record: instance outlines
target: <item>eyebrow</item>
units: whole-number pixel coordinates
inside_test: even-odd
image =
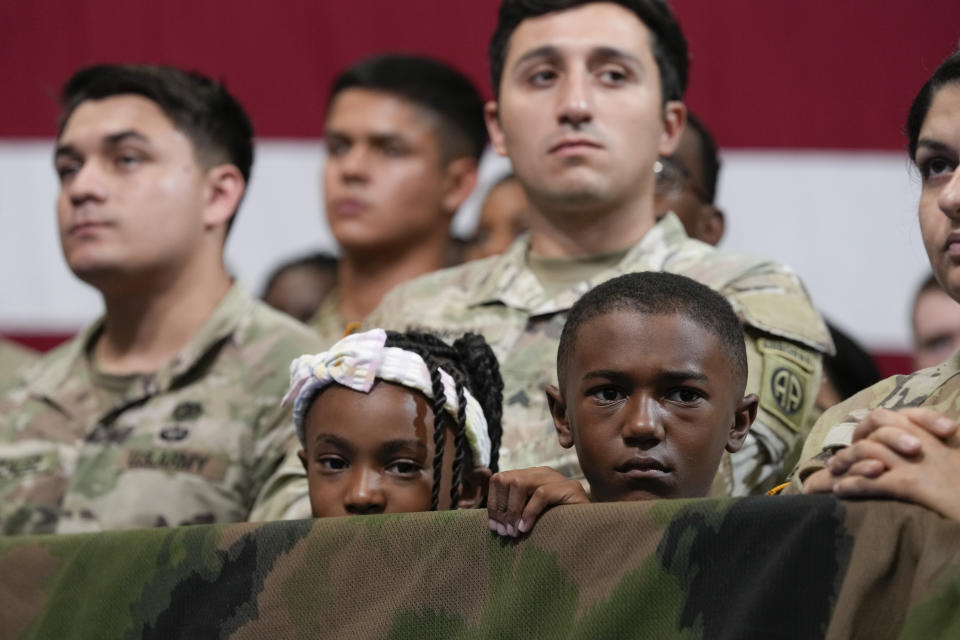
[[[394,142],[406,142],[403,132],[399,130],[393,131],[365,133],[359,136],[333,129],[328,129],[325,133],[324,137],[326,140],[345,141],[352,143],[358,140],[366,140],[378,146]]]
[[[670,381],[694,380],[700,382],[704,382],[708,381],[708,377],[704,373],[694,370],[666,370],[658,373],[658,378]],[[608,379],[619,380],[628,377],[623,372],[614,370],[596,370],[585,373],[583,379]]]
[[[606,46],[600,46],[592,50],[590,54],[590,58],[600,58],[602,59],[617,58],[625,60],[642,67],[641,60],[629,52],[614,47]]]
[[[917,148],[918,150],[922,148],[935,151],[950,153],[956,153],[956,150],[951,146],[945,143],[929,139],[920,139],[917,144]]]
[[[597,58],[604,59],[616,58],[625,60],[642,67],[640,59],[628,52],[618,48],[606,45],[595,47],[589,52],[588,58],[592,60]],[[531,60],[542,58],[561,58],[561,51],[556,47],[552,45],[544,45],[528,52],[523,55],[513,64],[515,68]]]
[[[425,457],[427,452],[427,447],[423,442],[417,439],[396,439],[383,443],[380,448],[383,454],[392,454],[404,450],[414,450],[416,454]]]
[[[669,370],[660,372],[659,377],[666,380],[679,382],[685,380],[692,380],[700,382],[704,382],[708,381],[708,376],[701,372],[694,370]]]
[[[108,135],[103,138],[103,144],[106,146],[115,146],[130,139],[142,142],[149,142],[147,137],[135,130],[125,130],[112,134]],[[63,144],[56,147],[54,157],[69,156],[79,157],[81,154],[75,146],[71,144]]]
[[[345,452],[353,452],[354,449],[350,442],[345,439],[335,435],[320,433],[314,440],[315,445],[323,444],[327,444],[335,447]]]

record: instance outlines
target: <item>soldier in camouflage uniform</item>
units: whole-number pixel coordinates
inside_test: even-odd
[[[522,237],[504,254],[424,276],[393,289],[364,324],[399,330],[422,329],[449,340],[468,331],[483,334],[499,357],[505,386],[501,470],[548,465],[571,477],[579,476],[576,455],[559,447],[543,389],[556,381],[557,343],[569,308],[594,285],[630,271],[657,270],[682,274],[712,287],[726,297],[744,324],[749,366],[747,392],[760,395],[759,415],[741,452],[722,461],[713,492],[724,495],[743,495],[765,491],[787,475],[797,459],[820,380],[821,353],[833,351],[829,335],[795,272],[775,262],[721,251],[687,237],[677,216],[667,215],[657,224],[654,209],[654,165],[658,156],[672,153],[682,130],[685,108],[681,102],[688,64],[685,40],[668,7],[658,0],[626,4],[585,1],[551,11],[546,3],[505,0],[491,44],[492,81],[500,101],[487,104],[487,124],[495,150],[509,156],[531,202],[530,234]],[[281,513],[296,500],[304,513],[305,481],[296,479],[298,460],[286,459],[276,485],[291,484],[273,514]],[[567,51],[559,43],[575,41],[584,45]],[[648,44],[656,36],[656,53]]]
[[[0,392],[18,383],[21,375],[21,371],[37,359],[37,354],[32,351],[13,342],[0,338]]]
[[[386,292],[404,281],[451,265],[449,227],[455,212],[472,191],[477,179],[477,165],[486,143],[482,99],[468,78],[442,63],[426,58],[395,54],[375,57],[358,63],[343,72],[334,82],[325,122],[326,161],[323,170],[325,209],[332,233],[342,250],[335,285],[308,324],[317,331],[326,348],[354,329],[375,308]]]
[[[950,517],[960,519],[960,502],[955,491],[960,479],[960,446],[956,422],[960,417],[960,351],[943,364],[919,371],[909,376],[895,376],[872,386],[825,413],[815,426],[805,445],[789,491],[832,492],[845,497],[891,497],[920,503]],[[945,61],[922,88],[911,106],[906,126],[911,160],[916,164],[923,181],[918,211],[921,233],[933,272],[950,297],[960,301],[960,248],[955,230],[960,214],[960,173],[957,158],[960,136],[960,51]]]
[[[32,367],[23,384],[0,396],[0,529],[5,533],[67,532],[245,520],[266,478],[274,471],[294,433],[289,411],[280,408],[291,358],[320,346],[309,329],[251,299],[225,272],[222,251],[227,232],[245,189],[252,161],[252,128],[242,108],[219,83],[171,68],[110,65],[81,70],[67,83],[54,163],[61,181],[58,216],[65,259],[76,275],[102,292],[105,317]]]
[[[682,274],[713,287],[729,300],[744,324],[749,360],[748,391],[761,395],[760,412],[745,448],[722,466],[716,490],[721,493],[743,495],[767,488],[791,468],[808,425],[807,418],[820,381],[820,353],[832,350],[831,339],[794,271],[772,261],[719,251],[689,238],[673,214],[654,224],[654,160],[674,150],[686,112],[681,102],[687,69],[686,42],[666,6],[654,1],[635,15],[629,8],[589,2],[561,11],[527,10],[523,2],[504,2],[491,48],[494,85],[500,102],[488,105],[488,125],[495,148],[509,156],[534,205],[530,232],[502,256],[425,276],[391,292],[367,323],[395,328],[416,326],[450,336],[471,330],[486,335],[501,359],[506,388],[502,469],[546,465],[576,475],[575,458],[557,445],[542,389],[555,381],[556,344],[568,309],[586,290],[610,278],[630,271],[659,270]],[[631,21],[635,39],[616,43],[649,66],[642,71],[624,56],[595,71],[573,51],[563,54],[563,63],[536,52],[568,37],[602,49],[622,21]],[[659,72],[661,92],[645,92],[633,78]],[[577,187],[589,171],[597,182],[606,180],[608,194]],[[568,203],[578,197],[589,216]],[[658,41],[655,53],[647,43],[653,31]],[[587,71],[565,71],[581,64]],[[618,147],[616,140],[631,140]]]

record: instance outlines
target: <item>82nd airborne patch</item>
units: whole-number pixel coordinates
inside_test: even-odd
[[[793,432],[804,432],[808,426],[806,422],[816,389],[810,389],[810,384],[819,364],[814,355],[800,348],[790,341],[761,338],[757,341],[757,346],[763,357],[763,375],[760,396],[761,407],[767,412],[777,417],[784,427]]]

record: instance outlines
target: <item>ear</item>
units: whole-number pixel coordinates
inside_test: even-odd
[[[707,209],[702,220],[702,233],[704,241],[713,246],[717,246],[724,235],[725,229],[725,215],[722,210],[713,205],[704,205]]]
[[[547,385],[545,391],[550,412],[552,416],[560,445],[565,448],[570,448],[574,443],[572,432],[568,418],[566,408],[566,404],[561,393],[557,387],[553,385]]]
[[[667,101],[663,108],[663,131],[661,135],[659,147],[659,154],[662,156],[671,156],[677,149],[682,132],[686,122],[686,107],[683,102],[677,101]]]
[[[305,449],[300,449],[297,453],[298,457],[303,465],[305,471],[309,473],[307,456]]]
[[[749,394],[739,402],[734,415],[734,422],[730,430],[725,448],[727,452],[734,453],[739,451],[743,444],[750,427],[755,419],[758,410],[759,400],[757,394]]]
[[[487,494],[487,490],[491,473],[490,469],[481,466],[464,473],[460,488],[460,497],[457,504],[457,509],[475,509],[480,507],[483,503]]]
[[[455,159],[448,163],[446,170],[446,178],[442,204],[444,210],[452,216],[472,192],[477,183],[478,171],[478,164],[476,158],[464,156]]]
[[[489,101],[484,106],[484,115],[490,141],[491,145],[500,156],[506,157],[507,153],[505,143],[505,137],[499,119],[499,107],[497,102],[493,101]]]
[[[206,183],[203,222],[205,230],[209,230],[219,227],[225,227],[235,213],[243,196],[246,186],[244,179],[238,168],[230,163],[211,167],[206,174]]]

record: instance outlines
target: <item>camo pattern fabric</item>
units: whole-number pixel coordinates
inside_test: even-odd
[[[790,492],[800,492],[803,479],[824,467],[827,460],[836,450],[851,445],[854,430],[859,422],[873,409],[880,408],[895,410],[911,407],[927,407],[943,413],[955,420],[960,420],[960,351],[940,365],[922,370],[909,375],[896,375],[879,382],[826,411],[813,428],[803,448],[801,459],[791,481]]]
[[[338,287],[334,287],[329,292],[314,315],[307,324],[319,337],[322,351],[328,348],[347,334],[350,322],[344,320],[340,312],[340,299]],[[351,323],[355,326],[360,323]]]
[[[890,502],[839,502],[830,495],[580,505],[551,509],[524,539],[503,540],[490,533],[484,511],[404,514],[54,536],[0,538],[0,637],[12,639],[57,638],[232,638],[243,640],[290,638],[435,638],[452,639],[547,638],[551,640],[608,638],[695,639],[960,637],[960,524],[916,506]]]
[[[580,473],[574,451],[560,448],[545,398],[544,387],[556,383],[556,359],[559,337],[569,309],[583,294],[601,282],[632,271],[666,271],[688,276],[720,292],[731,304],[745,327],[749,375],[747,391],[760,395],[759,415],[742,450],[722,463],[714,493],[721,495],[745,495],[764,491],[788,474],[798,458],[800,445],[814,422],[808,420],[819,385],[822,353],[833,351],[832,340],[797,275],[790,268],[768,260],[722,251],[686,236],[678,217],[668,213],[617,265],[550,298],[527,265],[528,235],[514,243],[505,254],[420,277],[393,290],[365,322],[365,326],[401,330],[416,328],[435,332],[447,340],[469,331],[484,335],[498,356],[505,384],[504,432],[500,466],[505,469],[545,465],[577,478]]]
[[[279,405],[287,387],[290,360],[300,355],[320,349],[315,336],[304,326],[250,298],[240,285],[234,285],[195,337],[170,364],[151,375],[124,376],[123,389],[105,389],[87,351],[101,330],[102,321],[45,357],[31,369],[24,383],[0,396],[0,532],[7,534],[96,531],[108,529],[245,521],[266,479],[275,471],[290,441],[296,441],[290,410]]]
[[[11,341],[0,338],[0,393],[18,384],[21,380],[23,370],[38,358],[38,354]]]

